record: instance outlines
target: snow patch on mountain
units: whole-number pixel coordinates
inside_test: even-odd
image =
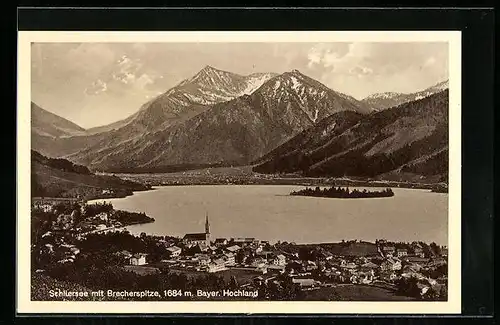
[[[389,99],[397,97],[403,95],[402,93],[392,92],[386,92],[382,93],[376,93],[369,96],[364,99]]]
[[[243,94],[249,95],[259,88],[267,81],[274,76],[271,74],[261,74],[259,75],[251,75],[246,78],[246,88],[239,94],[241,95],[245,95]]]

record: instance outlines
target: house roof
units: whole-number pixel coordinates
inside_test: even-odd
[[[399,260],[392,258],[386,260],[382,263],[387,263],[394,264],[400,262]]]
[[[214,260],[209,264],[224,264],[224,260],[219,258],[220,259],[216,259]]]
[[[379,266],[377,264],[370,262],[366,263],[361,266],[364,268],[378,268]]]
[[[226,249],[232,252],[239,250],[241,248],[237,245],[234,245],[229,247]]]
[[[206,240],[207,236],[206,233],[191,233],[189,234],[185,234],[185,237],[184,235],[183,239],[192,240]]]
[[[227,239],[225,238],[218,238],[214,241],[217,243],[219,243],[227,241]]]
[[[181,250],[182,249],[176,246],[171,246],[173,247],[168,247],[167,249],[168,251],[173,252]]]
[[[425,263],[429,261],[429,258],[424,258],[417,256],[408,256],[404,259],[407,261],[412,262],[420,262]]]
[[[233,238],[233,241],[236,242],[252,242],[256,239],[254,238]]]
[[[295,278],[291,280],[293,281],[291,282],[296,283],[302,286],[310,286],[314,285],[316,281],[313,279],[297,279]]]

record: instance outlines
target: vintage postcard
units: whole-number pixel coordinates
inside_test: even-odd
[[[413,314],[460,313],[461,296],[461,183],[460,179],[461,143],[461,33],[453,31],[253,32],[33,32],[18,33],[18,90],[17,313],[188,313],[275,314],[398,313]]]

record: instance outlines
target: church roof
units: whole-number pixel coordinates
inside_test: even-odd
[[[207,234],[205,233],[189,233],[191,234],[186,234],[184,237],[184,239],[191,240],[206,240],[207,238]]]

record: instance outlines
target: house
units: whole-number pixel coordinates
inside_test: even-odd
[[[49,204],[42,204],[38,203],[34,205],[34,207],[40,209],[45,212],[51,212],[53,208],[53,205]]]
[[[237,244],[243,246],[249,245],[254,243],[258,243],[258,242],[255,238],[251,238],[250,237],[246,238],[232,238],[232,242],[235,244]]]
[[[374,280],[375,274],[375,273],[374,269],[370,269],[372,270],[361,271],[357,273],[358,279],[359,279],[359,283],[362,283],[366,284],[370,283]]]
[[[94,217],[97,219],[104,221],[108,221],[108,214],[104,212],[102,212],[98,214]]]
[[[218,247],[219,247],[227,245],[228,241],[226,238],[217,238],[214,243],[215,246]]]
[[[227,253],[223,255],[223,258],[225,265],[230,266],[232,266],[236,264],[235,259],[235,254],[231,253]]]
[[[446,246],[442,246],[441,249],[441,256],[446,257],[448,256],[448,248]]]
[[[210,246],[207,245],[206,242],[199,242],[194,246],[196,246],[201,250],[199,251],[204,252],[208,251]]]
[[[418,256],[406,256],[402,258],[404,259],[403,260],[409,263],[411,263],[423,265],[427,263],[428,263],[429,259],[424,257]]]
[[[355,263],[351,262],[348,262],[343,260],[340,266],[343,269],[351,272],[358,268],[358,267]]]
[[[126,250],[122,250],[124,251],[117,252],[116,255],[121,256],[125,259],[130,259],[133,255],[133,254]]]
[[[146,254],[134,254],[129,260],[130,264],[133,265],[142,265],[146,264]]]
[[[204,254],[202,255],[197,256],[197,260],[199,265],[202,266],[207,266],[210,262],[211,260],[209,256]]]
[[[301,288],[310,288],[314,287],[319,283],[313,279],[305,278],[306,279],[301,279],[293,278],[292,281],[294,284],[298,284]]]
[[[267,250],[261,250],[259,251],[255,251],[255,254],[258,256],[266,258],[266,259],[275,254],[271,251]]]
[[[420,247],[414,247],[413,249],[414,253],[414,257],[415,256],[423,258],[425,257],[425,254],[422,248]]]
[[[176,257],[180,255],[182,251],[182,249],[176,246],[171,246],[166,249],[170,257]]]
[[[317,257],[321,260],[329,261],[333,259],[334,256],[333,255],[331,252],[324,250],[323,250],[318,254],[319,256]]]
[[[401,261],[393,258],[389,258],[380,265],[381,270],[384,271],[391,271],[400,270],[402,266]]]
[[[272,263],[273,265],[284,266],[286,265],[286,259],[284,255],[280,254],[279,253],[272,261]]]
[[[234,253],[241,249],[241,247],[237,245],[233,245],[231,246],[226,248],[227,251]]]
[[[417,272],[411,271],[407,272],[405,272],[401,273],[401,276],[405,278],[415,278],[419,280],[420,281],[424,281],[427,279],[423,275]]]
[[[267,260],[266,260],[262,258],[256,258],[251,264],[251,266],[259,268],[260,267],[264,267],[266,264]]]
[[[391,271],[385,271],[381,273],[380,272],[379,278],[385,281],[393,281],[397,279],[398,277],[396,273],[397,272]]]
[[[357,262],[355,263],[359,265],[364,264],[369,262],[369,261],[365,256],[361,256],[357,258],[356,258],[355,262]]]
[[[277,265],[271,264],[266,266],[268,270],[269,271],[273,272],[284,273],[285,271],[285,266],[283,265]]]
[[[367,262],[367,263],[361,265],[360,270],[363,272],[373,272],[378,269],[379,269],[379,266],[376,264],[371,262]]]
[[[307,271],[311,271],[317,269],[317,265],[314,261],[310,261],[308,260],[305,265],[305,270]]]
[[[402,249],[397,249],[396,252],[397,257],[400,258],[408,255],[408,253],[407,249],[401,248]]]
[[[225,265],[224,260],[220,259],[216,259],[214,260],[208,264],[207,270],[209,273],[213,273],[225,270],[226,269]]]
[[[430,260],[426,265],[426,267],[431,268],[435,268],[444,265],[448,264],[447,263],[446,259],[445,259],[442,257],[438,257]]]
[[[104,224],[100,224],[95,228],[98,230],[104,230],[108,227]]]
[[[395,250],[394,246],[383,246],[382,250],[385,257],[390,257],[394,256],[395,252]]]
[[[408,264],[403,267],[401,271],[404,273],[412,273],[410,272],[416,273],[420,272],[422,268],[420,265],[416,264]]]

